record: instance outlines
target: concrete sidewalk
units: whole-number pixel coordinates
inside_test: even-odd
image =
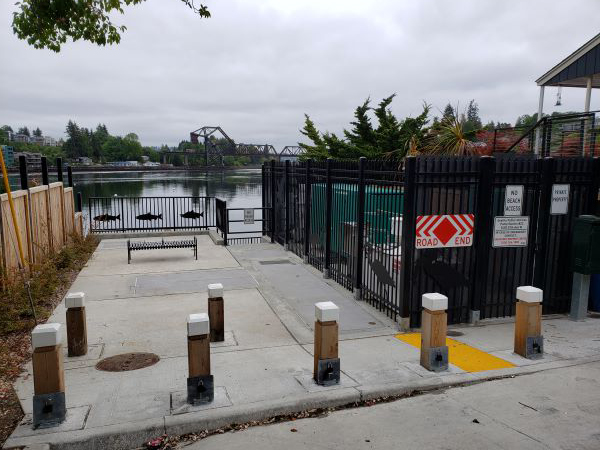
[[[26,416],[4,447],[50,442],[54,448],[132,448],[160,434],[180,434],[271,417],[318,407],[340,406],[382,396],[398,396],[429,389],[580,364],[600,360],[600,319],[574,323],[563,317],[544,320],[545,359],[530,361],[513,354],[513,322],[499,321],[484,326],[455,328],[455,339],[515,364],[513,368],[469,373],[453,365],[447,373],[431,373],[419,366],[419,350],[396,338],[397,326],[368,305],[354,300],[351,294],[275,244],[223,247],[214,245],[207,235],[199,235],[198,261],[194,261],[190,250],[163,250],[134,253],[132,263],[128,266],[125,239],[104,240],[70,290],[86,292],[89,354],[79,358],[64,358],[68,420],[58,428],[33,431],[31,425],[33,386],[30,364],[15,385]],[[215,380],[215,402],[205,407],[188,407],[184,402],[187,373],[186,317],[191,313],[207,311],[206,285],[217,282],[224,283],[226,342],[212,345],[212,370]],[[332,300],[340,307],[340,355],[343,374],[340,386],[318,387],[312,381],[312,351],[314,302]],[[157,364],[142,370],[115,373],[98,371],[95,366],[100,359],[128,352],[153,352],[161,358]],[[58,307],[49,321],[65,323],[64,305]]]

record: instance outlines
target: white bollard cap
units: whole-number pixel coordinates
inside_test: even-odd
[[[427,293],[422,295],[422,306],[426,309],[432,311],[442,311],[448,309],[448,298],[442,294],[436,293]]]
[[[208,335],[210,332],[209,319],[208,314],[204,313],[200,313],[196,314],[189,314],[187,321],[187,326],[188,336]]]
[[[33,330],[31,336],[33,349],[44,347],[55,346],[61,344],[62,340],[62,325],[58,323],[48,323],[46,324],[37,325]]]
[[[208,297],[211,298],[222,298],[223,296],[223,286],[220,282],[215,284],[209,284],[208,287]]]
[[[332,302],[320,302],[315,304],[315,317],[319,322],[338,321],[339,319],[339,307]]]
[[[543,299],[543,292],[541,289],[531,286],[521,286],[517,287],[516,296],[518,300],[529,303],[542,303]]]
[[[81,292],[76,292],[72,293],[68,293],[65,298],[65,306],[67,309],[72,308],[79,308],[85,306],[85,293]]]

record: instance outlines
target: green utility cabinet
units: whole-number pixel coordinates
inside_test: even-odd
[[[379,186],[367,185],[365,189],[365,209],[364,213],[365,227],[365,236],[368,242],[375,244],[389,244],[395,242],[395,237],[392,233],[392,219],[402,215],[403,205],[403,193],[396,187]],[[354,237],[349,235],[356,227],[357,220],[358,186],[354,184],[340,183],[333,183],[332,188],[331,250],[337,253],[347,253],[349,249],[348,241]],[[326,203],[326,183],[312,184],[311,213],[311,234],[320,236],[324,246]]]
[[[587,275],[600,273],[600,217],[589,215],[583,215],[575,219],[573,231],[572,264],[572,271],[582,274]]]

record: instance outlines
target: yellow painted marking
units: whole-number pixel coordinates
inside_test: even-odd
[[[453,339],[446,338],[446,345],[448,346],[449,358],[449,362],[454,365],[467,372],[476,372],[499,369],[515,367],[515,365],[507,361]],[[398,339],[417,348],[421,348],[421,333],[407,333],[394,336]]]

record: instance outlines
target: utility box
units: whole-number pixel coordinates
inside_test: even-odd
[[[572,266],[572,271],[585,275],[600,273],[600,217],[589,215],[583,215],[575,219],[573,231]]]

